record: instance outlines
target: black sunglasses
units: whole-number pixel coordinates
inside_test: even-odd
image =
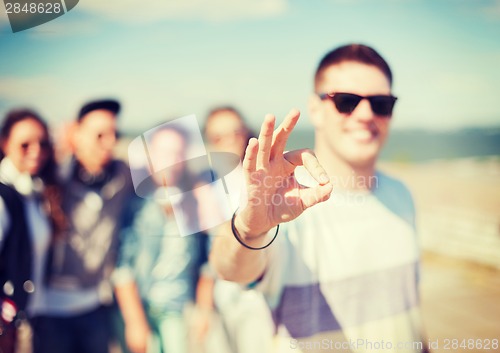
[[[377,115],[387,116],[392,114],[393,108],[398,98],[391,95],[382,95],[362,96],[350,93],[329,93],[327,94],[319,94],[320,99],[324,100],[327,99],[331,99],[340,113],[349,114],[353,112],[362,99],[367,99],[370,103],[372,111]]]

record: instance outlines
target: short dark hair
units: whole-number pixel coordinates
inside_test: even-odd
[[[77,122],[80,123],[87,114],[95,110],[106,110],[112,113],[116,116],[119,114],[121,108],[120,104],[117,100],[111,99],[105,99],[101,100],[92,101],[88,102],[82,106],[77,116]]]
[[[392,85],[393,78],[391,70],[388,64],[382,56],[375,50],[367,45],[359,44],[349,44],[337,48],[331,51],[324,56],[318,66],[315,75],[315,88],[322,79],[324,71],[331,66],[339,64],[343,62],[358,62],[363,64],[375,66],[384,73],[391,85]]]

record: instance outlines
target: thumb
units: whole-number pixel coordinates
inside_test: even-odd
[[[302,188],[300,191],[300,199],[302,203],[304,210],[317,204],[324,201],[328,200],[331,194],[333,189],[333,185],[329,181],[329,183],[312,188]]]

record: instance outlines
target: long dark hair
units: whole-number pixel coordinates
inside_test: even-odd
[[[0,127],[0,160],[4,160],[5,154],[3,147],[10,136],[12,129],[16,124],[25,120],[34,120],[42,126],[48,142],[47,151],[47,159],[45,163],[37,174],[44,183],[45,186],[43,192],[44,199],[49,209],[49,215],[52,225],[54,235],[61,234],[66,227],[66,219],[61,207],[61,191],[60,184],[57,179],[57,167],[55,159],[55,154],[48,127],[45,121],[33,110],[23,108],[9,111],[5,117]]]

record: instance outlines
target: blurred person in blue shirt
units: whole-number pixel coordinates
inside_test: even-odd
[[[125,338],[128,348],[135,353],[153,352],[174,353],[185,353],[188,349],[188,326],[185,314],[186,305],[195,301],[196,287],[201,267],[207,261],[206,236],[200,233],[181,237],[178,222],[184,222],[185,228],[198,229],[198,202],[193,193],[185,192],[178,200],[176,204],[172,203],[169,195],[193,189],[195,181],[186,168],[185,162],[189,139],[188,133],[180,126],[170,124],[161,126],[151,134],[148,144],[149,160],[152,166],[167,165],[158,172],[150,171],[151,189],[147,198],[136,198],[129,206],[128,215],[129,225],[122,230],[121,237],[122,241],[117,266],[113,275],[116,297],[125,322]],[[176,211],[181,210],[183,218]]]

